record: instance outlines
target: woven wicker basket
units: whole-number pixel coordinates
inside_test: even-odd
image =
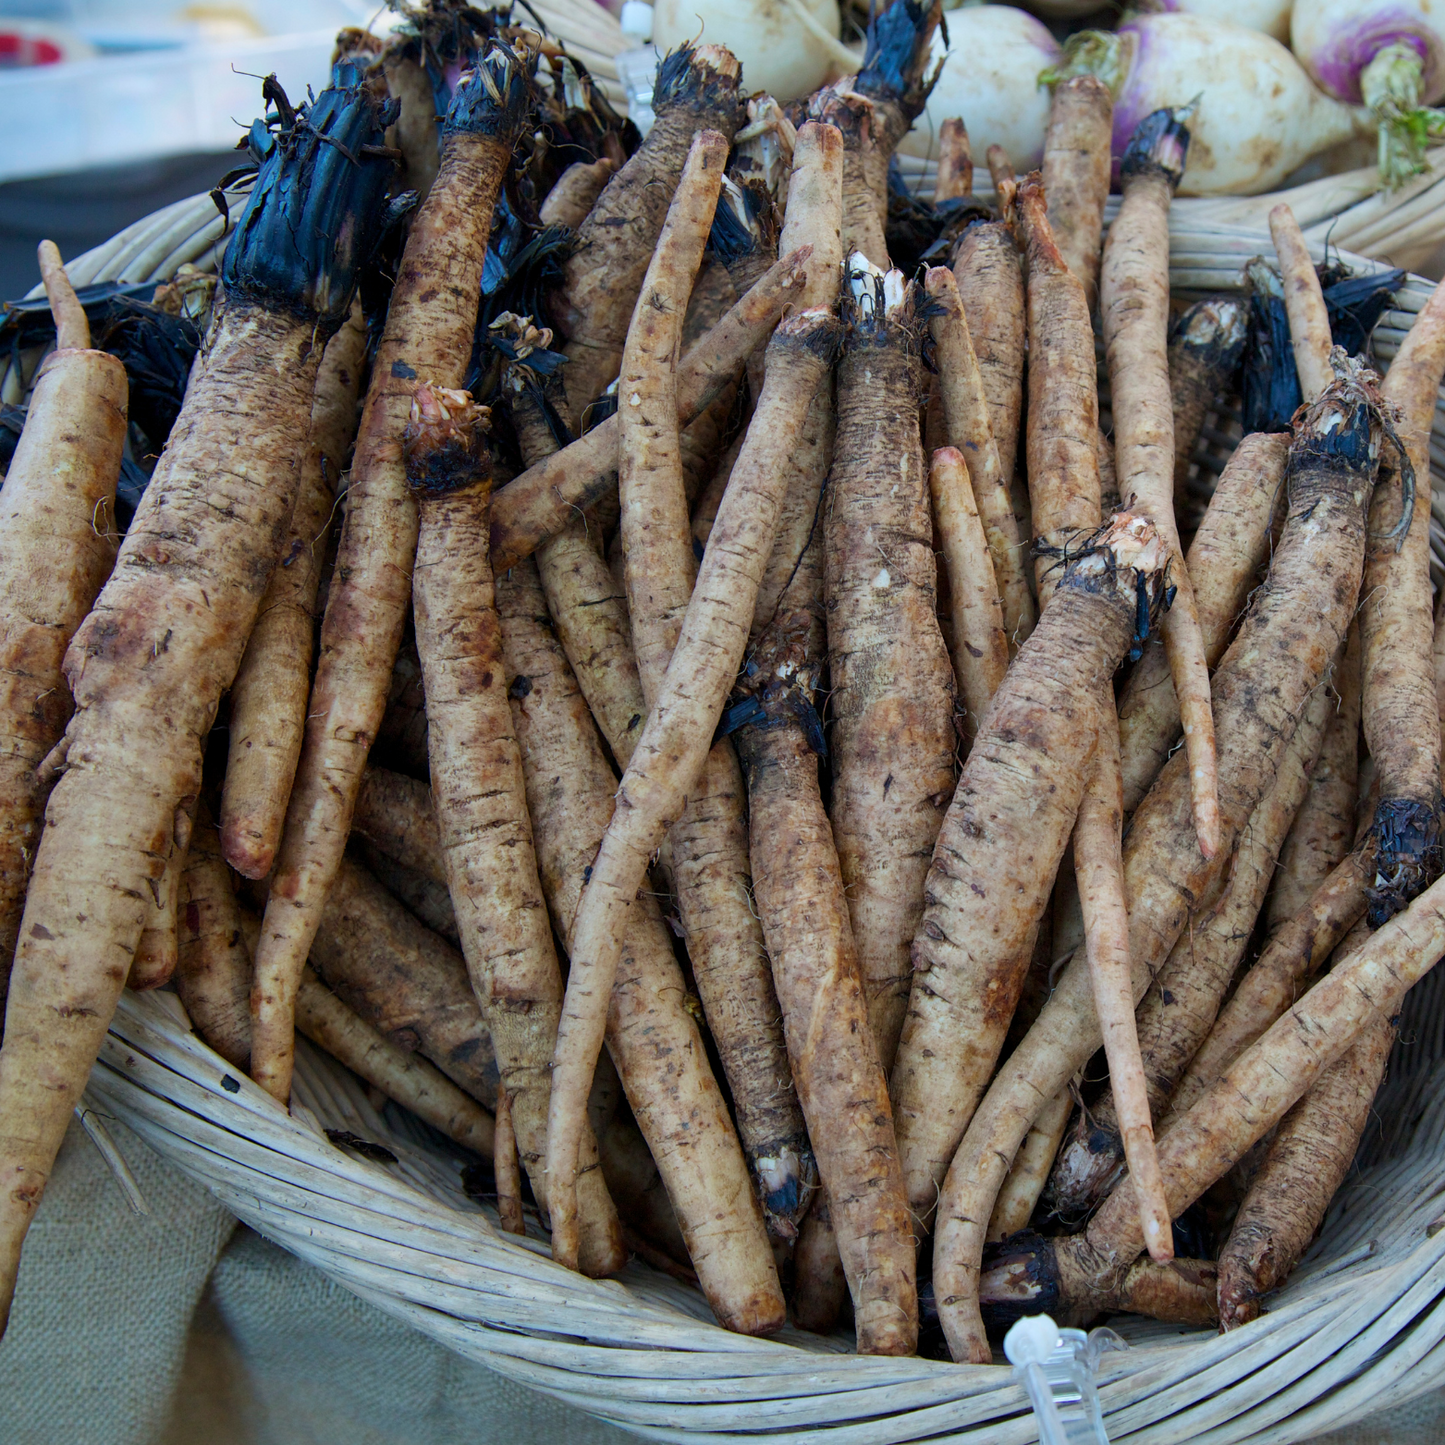
[[[722,1331],[697,1290],[636,1261],[615,1281],[588,1281],[553,1264],[535,1220],[525,1241],[497,1232],[494,1212],[465,1195],[458,1151],[392,1105],[379,1112],[355,1077],[301,1039],[291,1115],[194,1037],[174,995],[125,995],[89,1087],[90,1105],[120,1119],[251,1226],[367,1299],[463,1354],[592,1413],[656,1439],[723,1440],[766,1432],[781,1442],[896,1442],[947,1437],[1005,1445],[1037,1438],[1024,1396],[1007,1369],[853,1357],[850,1335],[823,1338],[791,1330],[765,1342]],[[1111,1440],[1158,1444],[1304,1440],[1445,1383],[1445,1233],[1436,1233],[1445,1187],[1445,972],[1427,977],[1407,1001],[1403,1031],[1357,1170],[1335,1201],[1321,1239],[1260,1320],[1224,1337],[1127,1318],[1117,1325],[1132,1349],[1103,1357],[1100,1395]],[[76,280],[165,278],[185,261],[213,268],[220,226],[205,197],[167,209],[71,264]],[[1270,248],[1260,231],[1178,227],[1170,263],[1178,295],[1237,288],[1245,260]],[[1432,287],[1412,276],[1374,336],[1378,358],[1388,362]],[[1435,562],[1445,575],[1445,397],[1441,397],[1432,444]],[[396,1162],[379,1165],[327,1141],[328,1127],[385,1145]],[[1200,464],[1216,468],[1230,428],[1223,416],[1201,448]],[[1367,270],[1376,263],[1345,254],[1344,260]]]
[[[854,1445],[945,1439],[1021,1445],[1038,1437],[1025,1398],[1007,1368],[854,1357],[850,1335],[824,1338],[792,1330],[764,1342],[722,1331],[698,1291],[637,1261],[613,1281],[589,1281],[555,1266],[534,1220],[525,1241],[497,1232],[495,1213],[463,1192],[459,1152],[393,1105],[378,1111],[354,1076],[299,1039],[293,1110],[289,1115],[194,1036],[173,994],[124,995],[86,1095],[96,1111],[115,1115],[249,1225],[384,1310],[514,1379],[650,1438],[722,1441],[765,1433],[786,1445]],[[1132,1348],[1103,1358],[1099,1390],[1110,1440],[1157,1444],[1297,1441],[1348,1424],[1445,1382],[1445,1067],[1445,969],[1422,982],[1407,1000],[1402,1034],[1355,1172],[1336,1199],[1318,1244],[1258,1321],[1224,1337],[1127,1318],[1114,1322]],[[68,265],[75,282],[167,279],[185,262],[212,271],[224,236],[212,202],[203,195],[156,212]],[[1172,275],[1180,296],[1238,287],[1244,260],[1271,248],[1258,199],[1180,204],[1173,223]],[[1428,178],[1394,197],[1373,197],[1362,183],[1346,215],[1366,241],[1406,225],[1432,234],[1434,207],[1445,207],[1445,183]],[[1445,397],[1441,397],[1432,440],[1433,550],[1438,582],[1445,574]],[[1413,276],[1375,333],[1376,355],[1387,363],[1432,287]],[[590,0],[533,2],[569,45],[599,25]],[[343,1130],[391,1150],[396,1162],[379,1165],[327,1141],[326,1129]],[[0,397],[20,399],[40,358],[33,354],[5,367]],[[1199,452],[1200,466],[1217,468],[1230,431],[1228,415],[1216,419]],[[1319,260],[1334,212],[1299,203]],[[609,82],[601,49],[584,57]],[[1373,262],[1347,253],[1343,260],[1369,270]]]

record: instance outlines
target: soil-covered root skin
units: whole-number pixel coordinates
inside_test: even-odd
[[[1027,326],[1027,313],[1023,259],[1009,227],[1004,222],[987,222],[968,227],[953,250],[952,263],[989,407],[991,432],[998,453],[1001,476],[1011,484],[1015,473],[1022,408]],[[1019,535],[1032,535],[1025,521]]]
[[[250,956],[241,931],[239,910],[215,825],[200,802],[182,879],[178,918],[178,958],[175,976],[176,989],[192,1025],[208,1045],[238,1068],[246,1069],[250,1052]]]
[[[438,838],[429,783],[379,767],[368,767],[354,814],[353,830],[389,857],[433,879],[445,881],[445,865]]]
[[[1155,1118],[1162,1117],[1177,1083],[1207,1036],[1252,935],[1279,852],[1303,801],[1335,701],[1328,686],[1322,685],[1315,691],[1276,772],[1275,779],[1244,831],[1222,893],[1212,906],[1197,911],[1139,1004],[1137,1026],[1150,1106]],[[1084,1217],[1099,1203],[1117,1179],[1123,1162],[1115,1086],[1081,1115],[1060,1158],[1051,1183],[1054,1209],[1059,1215]]]
[[[1194,589],[1207,662],[1215,667],[1227,646],[1230,630],[1244,609],[1260,567],[1268,557],[1272,518],[1283,489],[1289,442],[1287,436],[1256,433],[1241,440],[1219,480],[1190,547],[1187,564]],[[1119,706],[1125,810],[1132,813],[1155,780],[1179,737],[1180,711],[1165,647],[1158,643],[1146,649],[1124,687]]]
[[[1343,1056],[1331,1065],[1283,1120],[1239,1210],[1226,1245],[1220,1252],[1218,1297],[1221,1329],[1233,1329],[1259,1316],[1261,1298],[1284,1283],[1318,1231],[1331,1200],[1347,1176],[1368,1120],[1396,1035],[1394,1022],[1379,1016]]]
[[[266,228],[264,215],[231,241],[224,266],[230,298],[206,367],[191,388],[104,591],[68,649],[65,670],[77,708],[54,761],[68,769],[52,793],[17,948],[0,1070],[0,1314],[7,1315],[23,1236],[37,1206],[71,1113],[101,1045],[145,921],[145,909],[172,853],[189,841],[189,811],[199,790],[202,749],[223,690],[233,680],[293,510],[320,350],[317,333],[349,310],[354,265],[370,250],[388,164],[360,152],[381,139],[384,108],[364,87],[328,89],[273,142],[247,210],[278,208],[313,246],[325,216],[346,215],[357,247],[319,246],[283,298],[273,273],[254,281],[246,259]],[[308,127],[323,124],[352,142],[348,164],[332,169],[336,148],[317,139]]]
[[[1091,309],[1097,288],[1104,207],[1110,187],[1113,102],[1108,88],[1095,76],[1076,76],[1054,87],[1041,169],[1051,226],[1068,269],[1081,281]]]
[[[956,1147],[990,1078],[1018,1000],[1036,932],[1082,798],[1100,727],[1098,710],[1108,680],[1162,604],[1167,550],[1150,523],[1120,514],[1103,531],[1079,538],[1067,554],[1055,598],[1006,676],[971,752],[938,839],[923,890],[925,908],[912,941],[913,984],[890,1088],[910,1207],[926,1226]]]
[[[916,289],[897,272],[881,273],[855,253],[844,287],[844,353],[838,369],[838,420],[833,464],[823,501],[827,625],[832,679],[830,747],[834,758],[834,788],[830,810],[875,1037],[885,1069],[890,1067],[906,1006],[910,974],[908,946],[922,908],[922,884],[954,782],[953,674],[936,616],[936,573],[926,474],[917,420],[922,326]]]
[[[61,665],[72,635],[90,609],[115,559],[111,511],[126,433],[127,381],[121,361],[98,350],[67,348],[52,353],[41,366],[22,435],[7,473],[0,509],[0,1001],[4,995],[49,785],[36,770],[63,733],[72,706]]]
[[[1182,721],[1200,848],[1206,858],[1214,858],[1220,847],[1217,750],[1207,660],[1194,589],[1184,560],[1176,521],[1173,420],[1167,350],[1170,299],[1168,221],[1170,202],[1181,176],[1188,147],[1190,107],[1157,110],[1140,121],[1121,161],[1122,202],[1105,247],[1101,273],[1100,312],[1113,392],[1117,473],[1123,503],[1151,518],[1175,550],[1177,599],[1164,628],[1164,641]]]
[[[436,182],[411,223],[361,417],[335,571],[330,585],[302,746],[256,959],[252,1061],[256,1080],[279,1100],[289,1098],[292,1063],[292,1001],[329,886],[339,866],[365,761],[379,730],[410,600],[417,535],[417,510],[405,476],[400,444],[414,393],[422,379],[443,386],[460,386],[471,358],[477,296],[494,205],[517,138],[530,113],[532,55],[495,45],[459,80],[443,132],[443,152]]]
[[[645,892],[631,912],[608,1009],[607,1045],[676,1213],[676,1221],[704,1294],[727,1326],[753,1333],[777,1329],[786,1317],[771,1252],[744,1159],[697,1028],[683,1001],[687,990],[656,900]],[[613,811],[617,782],[565,656],[547,621],[546,606],[535,564],[525,560],[498,580],[498,597],[513,715],[522,756],[540,875],[557,934],[571,950],[577,910]]]
[[[289,534],[231,690],[229,744],[220,813],[220,828],[227,861],[247,878],[262,879],[270,872],[284,824],[286,806],[304,734],[315,629],[315,604],[329,542],[337,488],[356,430],[358,393],[365,365],[366,328],[360,305],[355,303],[347,320],[326,345],[311,414],[311,433]]]
[[[567,262],[558,300],[558,317],[569,361],[564,378],[573,421],[618,374],[631,315],[694,135],[699,130],[720,130],[729,141],[746,116],[740,97],[740,65],[723,46],[685,44],[661,59],[652,103],[657,120],[640,148],[607,184],[578,231],[576,247]]]
[[[537,870],[521,760],[507,695],[501,634],[487,549],[490,464],[484,439],[489,416],[468,394],[422,384],[417,389],[403,443],[407,480],[418,500],[421,521],[412,588],[418,646],[427,686],[430,765],[439,843],[473,990],[483,1007],[511,1113],[516,1145],[541,1209],[549,1207],[544,1165],[551,1059],[561,1007],[562,979]],[[599,1170],[593,1167],[579,1177],[580,1267],[591,1275],[611,1274],[626,1262],[619,1226]],[[590,1132],[581,1146],[583,1156],[596,1160]]]
[[[1193,453],[1208,414],[1239,369],[1247,336],[1248,303],[1234,295],[1211,296],[1195,303],[1178,318],[1170,335],[1168,359],[1174,418],[1175,496],[1182,503]]]
[[[531,554],[541,542],[573,522],[579,514],[608,497],[617,485],[619,422],[615,413],[554,455],[535,464],[497,493],[492,510],[491,552],[495,569],[503,571]],[[756,347],[764,342],[785,310],[805,293],[808,253],[801,248],[784,255],[720,321],[681,357],[677,378],[679,422],[686,426],[721,394]]]
[[[820,1173],[828,1192],[829,1216],[853,1300],[859,1353],[911,1354],[917,1343],[915,1251],[884,1075],[874,1043],[835,849],[819,789],[817,748],[822,736],[812,704],[819,663],[807,655],[812,620],[806,611],[777,620],[751,656],[741,693],[756,706],[755,720],[736,734],[748,781],[751,855],[756,898],[783,1013],[789,1056]],[[812,1284],[827,1285],[825,1269]]]
[[[1373,831],[1379,854],[1369,922],[1377,928],[1437,877],[1441,866],[1439,838],[1441,762],[1437,699],[1432,655],[1433,629],[1430,579],[1430,430],[1445,360],[1445,291],[1438,286],[1410,329],[1380,388],[1399,430],[1389,432],[1395,455],[1386,455],[1371,510],[1371,544],[1366,561],[1359,621],[1362,650],[1361,712],[1365,742],[1375,763],[1380,790]]]
[[[464,963],[457,951],[419,922],[361,866],[346,858],[325,910],[310,962],[319,976],[360,1016],[399,1048],[420,1052],[473,1098],[491,1108],[497,1096],[498,1073],[483,1012],[470,988]]]
[[[1030,353],[1028,372],[1029,399],[1026,450],[1029,497],[1036,549],[1057,548],[1075,531],[1097,527],[1101,519],[1101,493],[1098,464],[1098,403],[1093,331],[1083,283],[1071,273],[1052,236],[1041,180],[1036,172],[1025,178],[1018,192],[1017,214],[1027,247],[1028,289],[1027,309]],[[1051,591],[1048,563],[1041,561],[1037,569],[1041,602]]]

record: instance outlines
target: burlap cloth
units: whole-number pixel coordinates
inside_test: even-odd
[[[133,1215],[97,1151],[73,1124],[27,1245],[10,1328],[0,1348],[0,1445],[490,1445],[620,1445],[631,1436],[468,1362],[354,1297],[323,1275],[238,1224],[205,1191],[171,1168],[120,1124],[110,1125],[151,1209],[147,1217]],[[1324,1437],[1316,1445],[1436,1445],[1445,1440],[1445,1391],[1425,1396],[1365,1424]]]

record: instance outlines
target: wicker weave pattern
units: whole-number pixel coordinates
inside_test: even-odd
[[[652,1439],[723,1442],[764,1432],[783,1445],[881,1445],[933,1438],[1022,1445],[1037,1438],[1025,1399],[1006,1369],[853,1357],[851,1336],[826,1339],[791,1330],[767,1342],[720,1330],[698,1292],[637,1262],[614,1281],[589,1281],[553,1265],[540,1231],[523,1240],[497,1232],[494,1213],[463,1193],[457,1151],[392,1106],[379,1113],[353,1076],[299,1040],[294,1111],[288,1114],[193,1036],[174,996],[125,994],[87,1091],[96,1106],[119,1116],[163,1156],[206,1186],[241,1219],[365,1298],[466,1356]],[[1100,1390],[1111,1440],[1153,1444],[1303,1441],[1445,1384],[1445,1231],[1436,1232],[1445,1197],[1445,973],[1429,976],[1407,1000],[1402,1036],[1376,1110],[1383,1123],[1362,1148],[1358,1175],[1341,1191],[1317,1246],[1260,1320],[1226,1336],[1126,1320],[1130,1351],[1106,1356]],[[224,227],[207,196],[166,207],[69,265],[74,281],[168,279],[183,262],[214,270]],[[1171,277],[1180,295],[1238,288],[1246,260],[1272,249],[1258,217],[1246,209],[1226,223],[1179,206],[1172,230]],[[1445,578],[1445,391],[1432,436],[1432,550],[1437,582]],[[1412,276],[1374,336],[1378,359],[1389,361],[1432,286]],[[397,1162],[373,1164],[326,1140],[326,1127],[385,1144]],[[1231,426],[1216,416],[1201,446],[1199,463],[1217,471]],[[554,0],[542,7],[569,45],[562,14],[581,27],[592,0]],[[18,400],[41,359],[37,353],[6,369],[0,396]],[[1445,205],[1445,182],[1428,182],[1397,200]],[[1310,216],[1319,260],[1329,217]],[[1357,198],[1354,215],[1366,205],[1375,226],[1390,207]],[[1365,270],[1377,264],[1349,254],[1344,260]],[[600,57],[583,56],[607,80]]]

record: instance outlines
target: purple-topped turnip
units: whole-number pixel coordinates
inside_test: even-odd
[[[1445,113],[1429,108],[1445,97],[1445,0],[1301,0],[1294,8],[1291,26],[1292,46],[1302,65],[1326,94],[1346,103],[1368,105],[1379,127],[1379,171],[1387,184],[1395,185],[1424,170],[1426,142],[1445,134]]]
[[[1144,15],[1123,23],[1116,32],[1084,31],[1066,41],[1065,59],[1044,77],[1051,82],[1090,72],[1105,82],[1114,97],[1113,152],[1119,158],[1140,120],[1157,110],[1199,101],[1191,123],[1191,147],[1179,195],[1256,194],[1274,188],[1304,161],[1360,132],[1368,122],[1364,114],[1320,92],[1288,49],[1266,34],[1224,21],[1176,13]]]

